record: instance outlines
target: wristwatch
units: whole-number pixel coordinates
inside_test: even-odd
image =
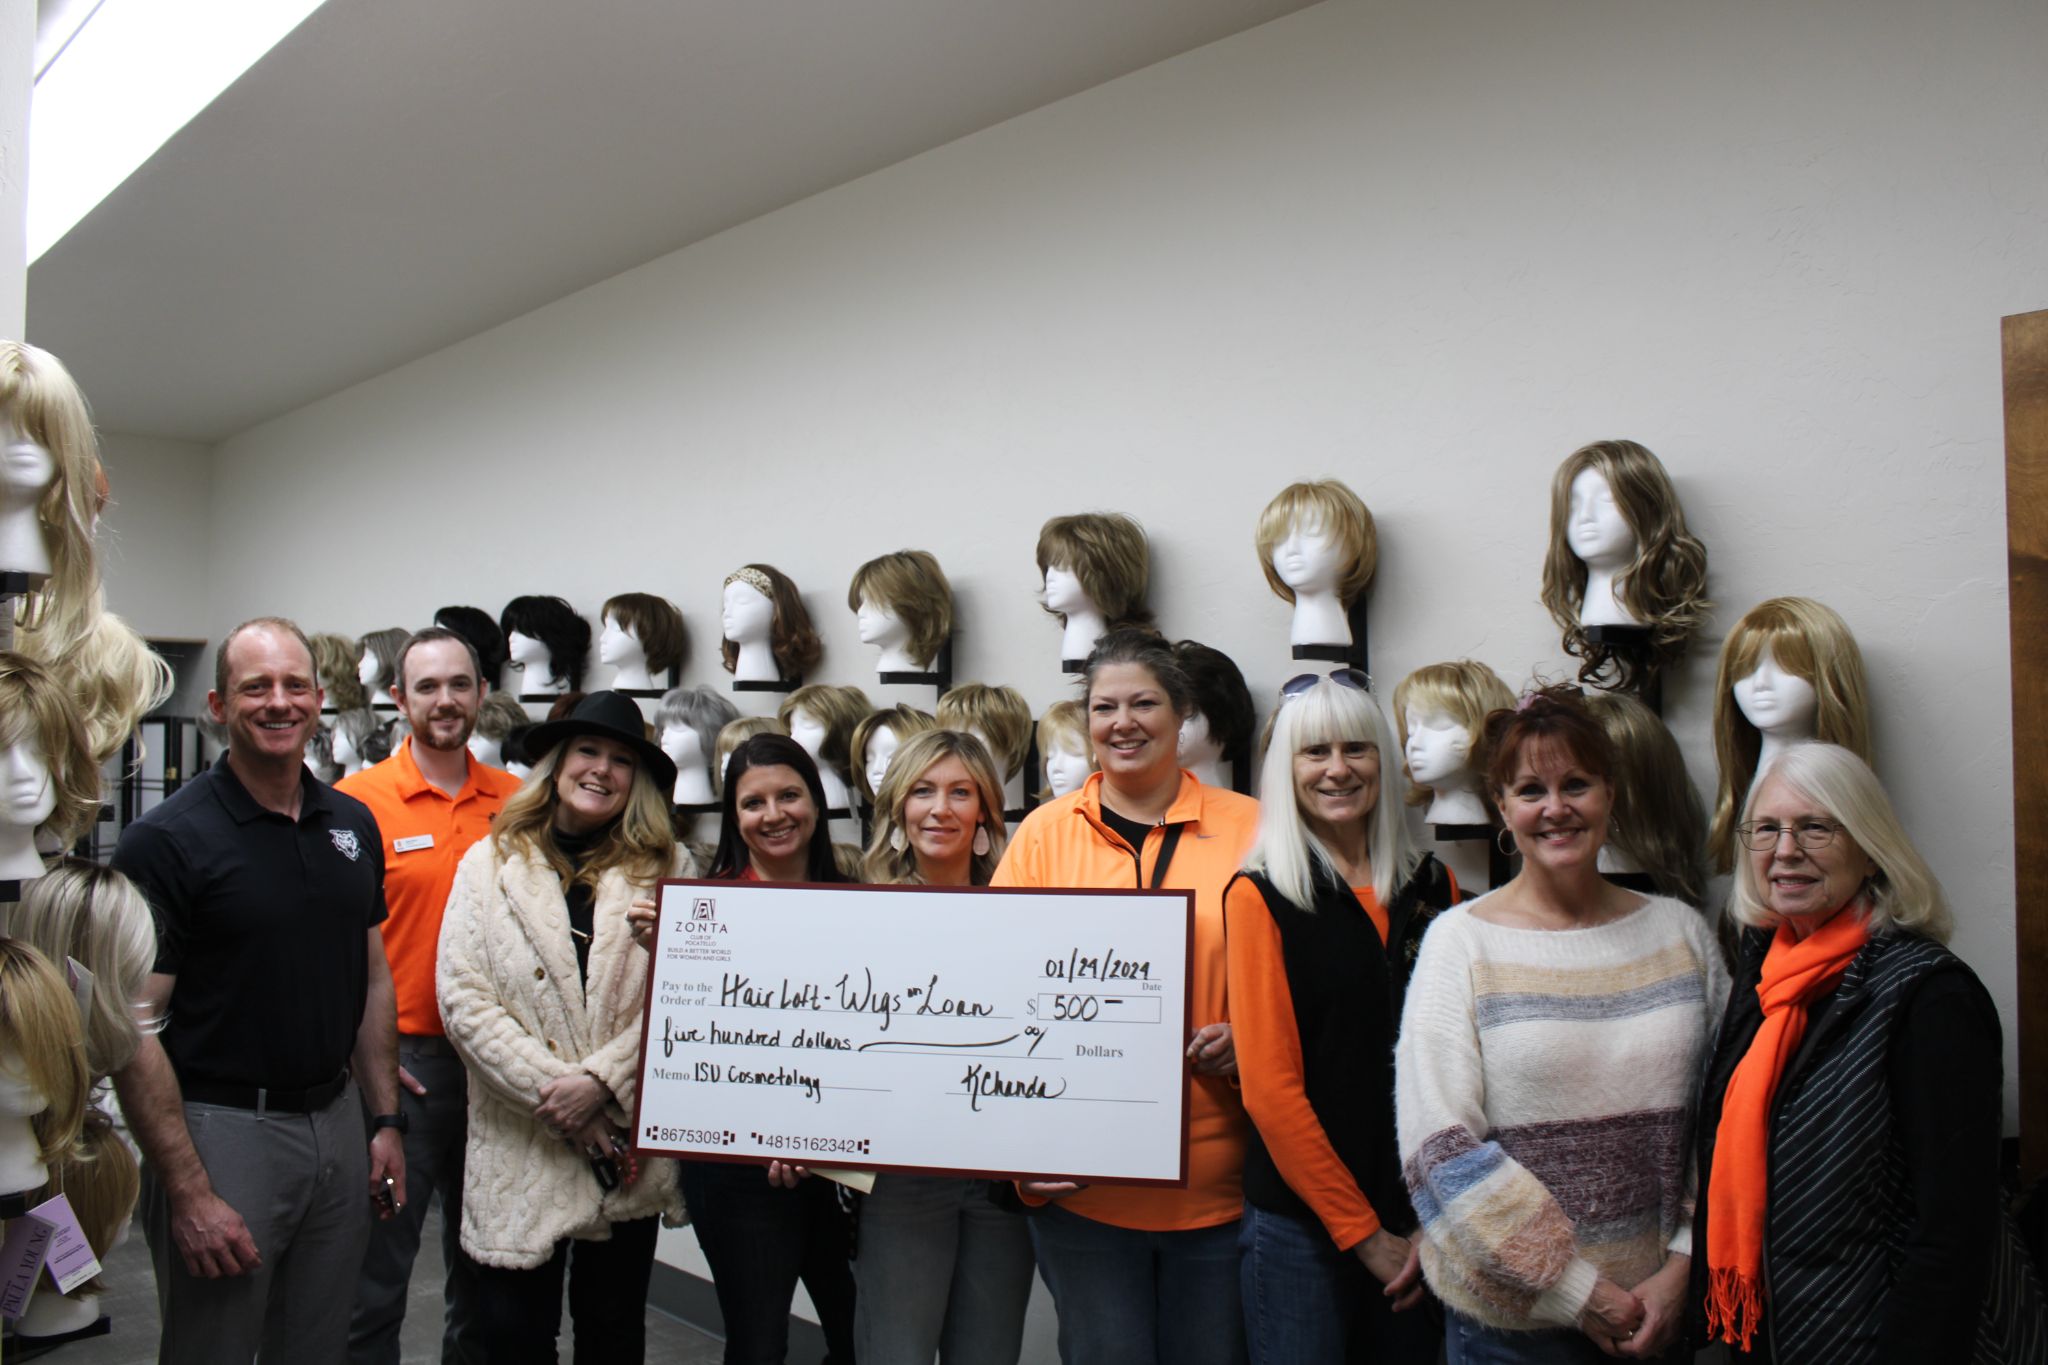
[[[372,1134],[387,1128],[395,1129],[403,1135],[409,1131],[408,1118],[403,1112],[372,1116],[371,1127]]]

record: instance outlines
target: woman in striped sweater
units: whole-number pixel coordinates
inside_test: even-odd
[[[1686,1144],[1700,1068],[1729,981],[1712,933],[1698,914],[1678,901],[1632,893],[1603,880],[1595,865],[1613,804],[1610,743],[1573,690],[1553,687],[1489,716],[1482,739],[1487,789],[1524,860],[1519,875],[1500,889],[1439,916],[1422,946],[1407,996],[1397,1054],[1397,1128],[1406,1182],[1421,1225],[1423,1273],[1447,1307],[1446,1348],[1450,1363],[1596,1361],[1611,1353],[1660,1359],[1682,1327],[1694,1194]]]

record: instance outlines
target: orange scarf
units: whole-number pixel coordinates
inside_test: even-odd
[[[1756,1036],[1729,1080],[1718,1130],[1708,1189],[1708,1282],[1706,1308],[1710,1336],[1749,1348],[1760,1319],[1762,1304],[1761,1266],[1768,1193],[1769,1116],[1775,1092],[1807,1029],[1807,1004],[1833,988],[1869,937],[1865,915],[1854,906],[1841,910],[1801,942],[1781,923],[1764,961],[1756,990],[1765,1016]]]

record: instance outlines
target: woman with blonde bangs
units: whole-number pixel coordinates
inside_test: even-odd
[[[868,1365],[1011,1365],[1018,1360],[1033,1271],[1031,1237],[1022,1217],[993,1203],[989,1181],[882,1171],[860,1208],[856,1275],[860,1288],[855,1320],[857,1359]],[[865,862],[866,881],[876,884],[986,886],[1006,847],[1001,788],[989,751],[974,735],[936,729],[911,738],[899,752],[878,794],[874,834]]]
[[[541,756],[528,780],[499,813],[492,834],[465,854],[449,897],[439,945],[437,992],[446,1031],[471,1076],[462,1212],[461,1246],[476,1262],[481,1339],[492,1362],[553,1361],[566,1271],[578,1358],[637,1362],[645,1356],[644,1314],[659,1217],[680,1214],[675,1165],[664,1158],[635,1163],[628,1153],[649,962],[627,919],[628,908],[664,877],[692,875],[695,865],[675,841],[668,802],[676,774],[669,758],[646,738],[637,705],[618,692],[588,694],[566,717],[534,728],[527,747]]]
[[[1952,916],[1937,880],[1902,828],[1870,766],[1846,747],[1810,742],[1786,750],[1767,763],[1747,797],[1735,836],[1742,848],[1729,912],[1744,925],[1735,976],[1702,1085],[1694,1158],[1702,1181],[1693,1245],[1691,1295],[1695,1333],[1731,1344],[1736,1358],[1775,1362],[2008,1361],[2048,1359],[2048,1311],[2007,1216],[2000,1188],[2001,1040],[1997,1009],[1972,970],[1944,947]]]
[[[1582,660],[1580,681],[1596,681],[1611,673],[1606,685],[1632,690],[1647,679],[1637,677],[1639,663],[1589,639],[1581,616],[1605,604],[1589,599],[1589,564],[1573,544],[1572,514],[1575,482],[1587,475],[1602,481],[1626,533],[1621,548],[1628,558],[1611,575],[1613,603],[1649,631],[1649,651],[1639,666],[1651,676],[1682,656],[1713,605],[1706,599],[1707,554],[1704,545],[1688,531],[1676,490],[1660,460],[1646,448],[1632,440],[1603,440],[1579,448],[1558,467],[1552,482],[1549,546],[1543,570],[1541,599],[1562,631],[1566,652]]]
[[[1746,714],[1737,689],[1767,666],[1803,685],[1810,696],[1779,703],[1789,729],[1818,742],[1844,746],[1868,763],[1873,761],[1869,724],[1866,673],[1861,650],[1843,618],[1824,604],[1808,598],[1780,597],[1757,604],[1734,626],[1723,645],[1717,670],[1713,730],[1720,780],[1707,844],[1718,872],[1734,870],[1738,851],[1733,828],[1768,747],[1765,736]]]
[[[1435,858],[1412,847],[1402,813],[1397,765],[1385,759],[1392,740],[1362,672],[1343,668],[1328,676],[1302,675],[1285,688],[1264,759],[1260,828],[1241,874],[1226,891],[1230,990],[1245,1105],[1255,1129],[1245,1164],[1241,1275],[1246,1329],[1254,1362],[1435,1362],[1441,1337],[1414,1308],[1421,1298],[1414,1229],[1395,1136],[1392,1052],[1410,967],[1430,922],[1458,898],[1454,877]]]

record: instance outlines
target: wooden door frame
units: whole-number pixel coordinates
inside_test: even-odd
[[[2048,752],[2048,309],[2001,319],[2006,430],[2006,478],[2012,702],[2019,1113],[2022,1175],[2027,1181],[2048,1173],[2048,763],[2042,759]]]

